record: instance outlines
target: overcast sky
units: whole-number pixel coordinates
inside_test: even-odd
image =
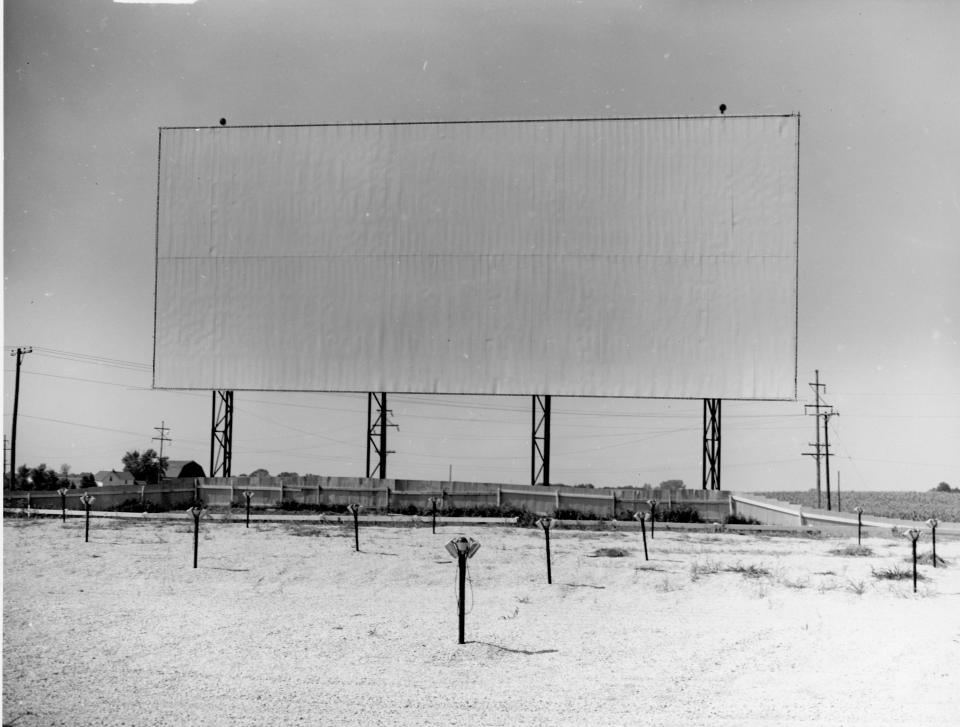
[[[151,391],[158,126],[252,124],[694,115],[714,114],[722,102],[732,114],[801,113],[798,403],[731,402],[723,407],[723,482],[725,490],[804,489],[814,486],[813,419],[803,415],[816,368],[840,417],[831,420],[831,442],[844,489],[930,489],[943,480],[960,487],[960,180],[958,2],[680,2],[412,0],[408,2],[242,1],[163,5],[8,0],[4,5],[4,345],[35,347],[23,362],[17,462],[87,470],[118,468],[124,451],[149,447],[162,421],[171,429],[164,454],[209,465],[210,395]],[[699,401],[554,400],[552,481],[624,485],[678,478],[699,487],[702,407]],[[432,397],[392,396],[391,477],[446,479],[451,464],[455,479],[524,483],[530,478],[530,400],[516,397]],[[236,394],[233,474],[263,468],[334,475],[364,474],[366,398],[359,394]],[[5,357],[4,432],[10,434],[14,358]]]

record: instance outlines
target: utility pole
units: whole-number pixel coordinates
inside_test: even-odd
[[[372,478],[387,479],[387,455],[396,451],[387,449],[387,427],[392,427],[399,431],[399,426],[389,421],[393,413],[387,406],[387,392],[368,392],[367,450],[366,455],[366,478]],[[377,455],[377,464],[372,466],[372,453]]]
[[[829,445],[829,418],[832,416],[839,416],[839,412],[828,411],[823,413],[824,445],[824,452],[826,468],[826,483],[827,505],[828,510],[832,510],[831,503],[830,473],[829,460],[830,456]]]
[[[16,445],[18,412],[20,377],[20,373],[22,361],[24,356],[33,351],[32,347],[18,348],[9,354],[16,357],[15,389],[13,415],[12,419],[10,453],[11,452],[10,466],[11,476],[10,481],[11,489],[15,489],[16,485]]]
[[[152,437],[152,441],[160,441],[159,457],[162,459],[163,455],[163,448],[164,442],[172,442],[172,440],[165,436],[167,431],[170,431],[170,428],[165,427],[165,421],[162,420],[161,427],[154,427],[155,430],[160,432],[159,436]]]
[[[820,461],[822,455],[820,439],[820,420],[822,408],[828,408],[828,405],[821,404],[821,399],[820,395],[821,389],[826,392],[826,386],[819,383],[819,370],[815,370],[815,382],[807,384],[814,390],[815,398],[815,403],[811,405],[805,405],[805,409],[814,409],[816,442],[810,444],[815,448],[813,453],[803,453],[807,456],[814,456],[816,463],[816,478],[817,500],[817,507],[821,508],[821,465]]]
[[[153,427],[156,431],[160,432],[159,436],[152,437],[152,441],[160,441],[160,446],[158,458],[157,483],[155,484],[159,484],[162,472],[159,468],[162,462],[163,456],[163,448],[164,442],[173,442],[170,438],[166,437],[166,432],[171,429],[165,426],[165,421],[162,420],[160,427]]]

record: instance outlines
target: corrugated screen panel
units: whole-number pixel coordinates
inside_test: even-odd
[[[157,388],[421,392],[750,399],[795,399],[798,170],[798,118],[794,116],[162,129],[158,197],[156,330],[154,384]]]

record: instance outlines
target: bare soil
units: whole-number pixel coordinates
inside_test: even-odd
[[[352,526],[202,523],[198,569],[192,569],[193,522],[94,521],[86,544],[81,520],[8,519],[4,520],[3,723],[11,725],[640,725],[942,725],[960,722],[960,541],[937,542],[948,567],[919,566],[925,577],[914,595],[911,581],[877,580],[871,571],[903,566],[911,547],[904,538],[864,538],[870,557],[832,554],[853,540],[657,531],[645,562],[639,533],[554,530],[551,535],[553,585],[547,585],[543,532],[510,527],[440,528],[363,527],[355,553]],[[465,645],[457,644],[456,565],[442,546],[461,532],[480,541],[481,548],[469,566]],[[596,555],[605,547],[626,550],[621,558]]]

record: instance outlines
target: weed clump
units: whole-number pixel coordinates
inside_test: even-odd
[[[594,551],[591,555],[591,557],[627,557],[631,551],[621,548],[611,547],[613,548],[600,548]]]
[[[772,574],[768,569],[753,564],[746,566],[738,562],[735,566],[727,566],[723,568],[723,572],[730,572],[739,573],[746,578],[751,578],[755,579],[763,577],[768,577]]]
[[[857,595],[863,595],[866,590],[866,586],[865,582],[861,580],[857,581],[850,579],[847,585],[847,590]]]
[[[906,569],[896,565],[887,568],[871,569],[872,575],[879,580],[909,580],[913,578],[913,573],[912,569]],[[926,580],[926,576],[922,573],[917,572],[917,581]]]
[[[720,572],[720,564],[714,561],[709,560],[703,563],[697,562],[691,564],[690,569],[690,573],[691,581],[697,581],[701,575],[712,575]]]
[[[831,550],[830,552],[835,555],[843,556],[866,557],[871,556],[874,554],[872,549],[868,546],[856,545],[848,545]]]
[[[934,565],[934,557],[932,551],[928,551],[917,556],[917,562],[921,565]],[[945,567],[949,565],[948,561],[947,561],[937,554],[936,559],[936,567]],[[904,560],[912,563],[912,556],[907,556]]]

